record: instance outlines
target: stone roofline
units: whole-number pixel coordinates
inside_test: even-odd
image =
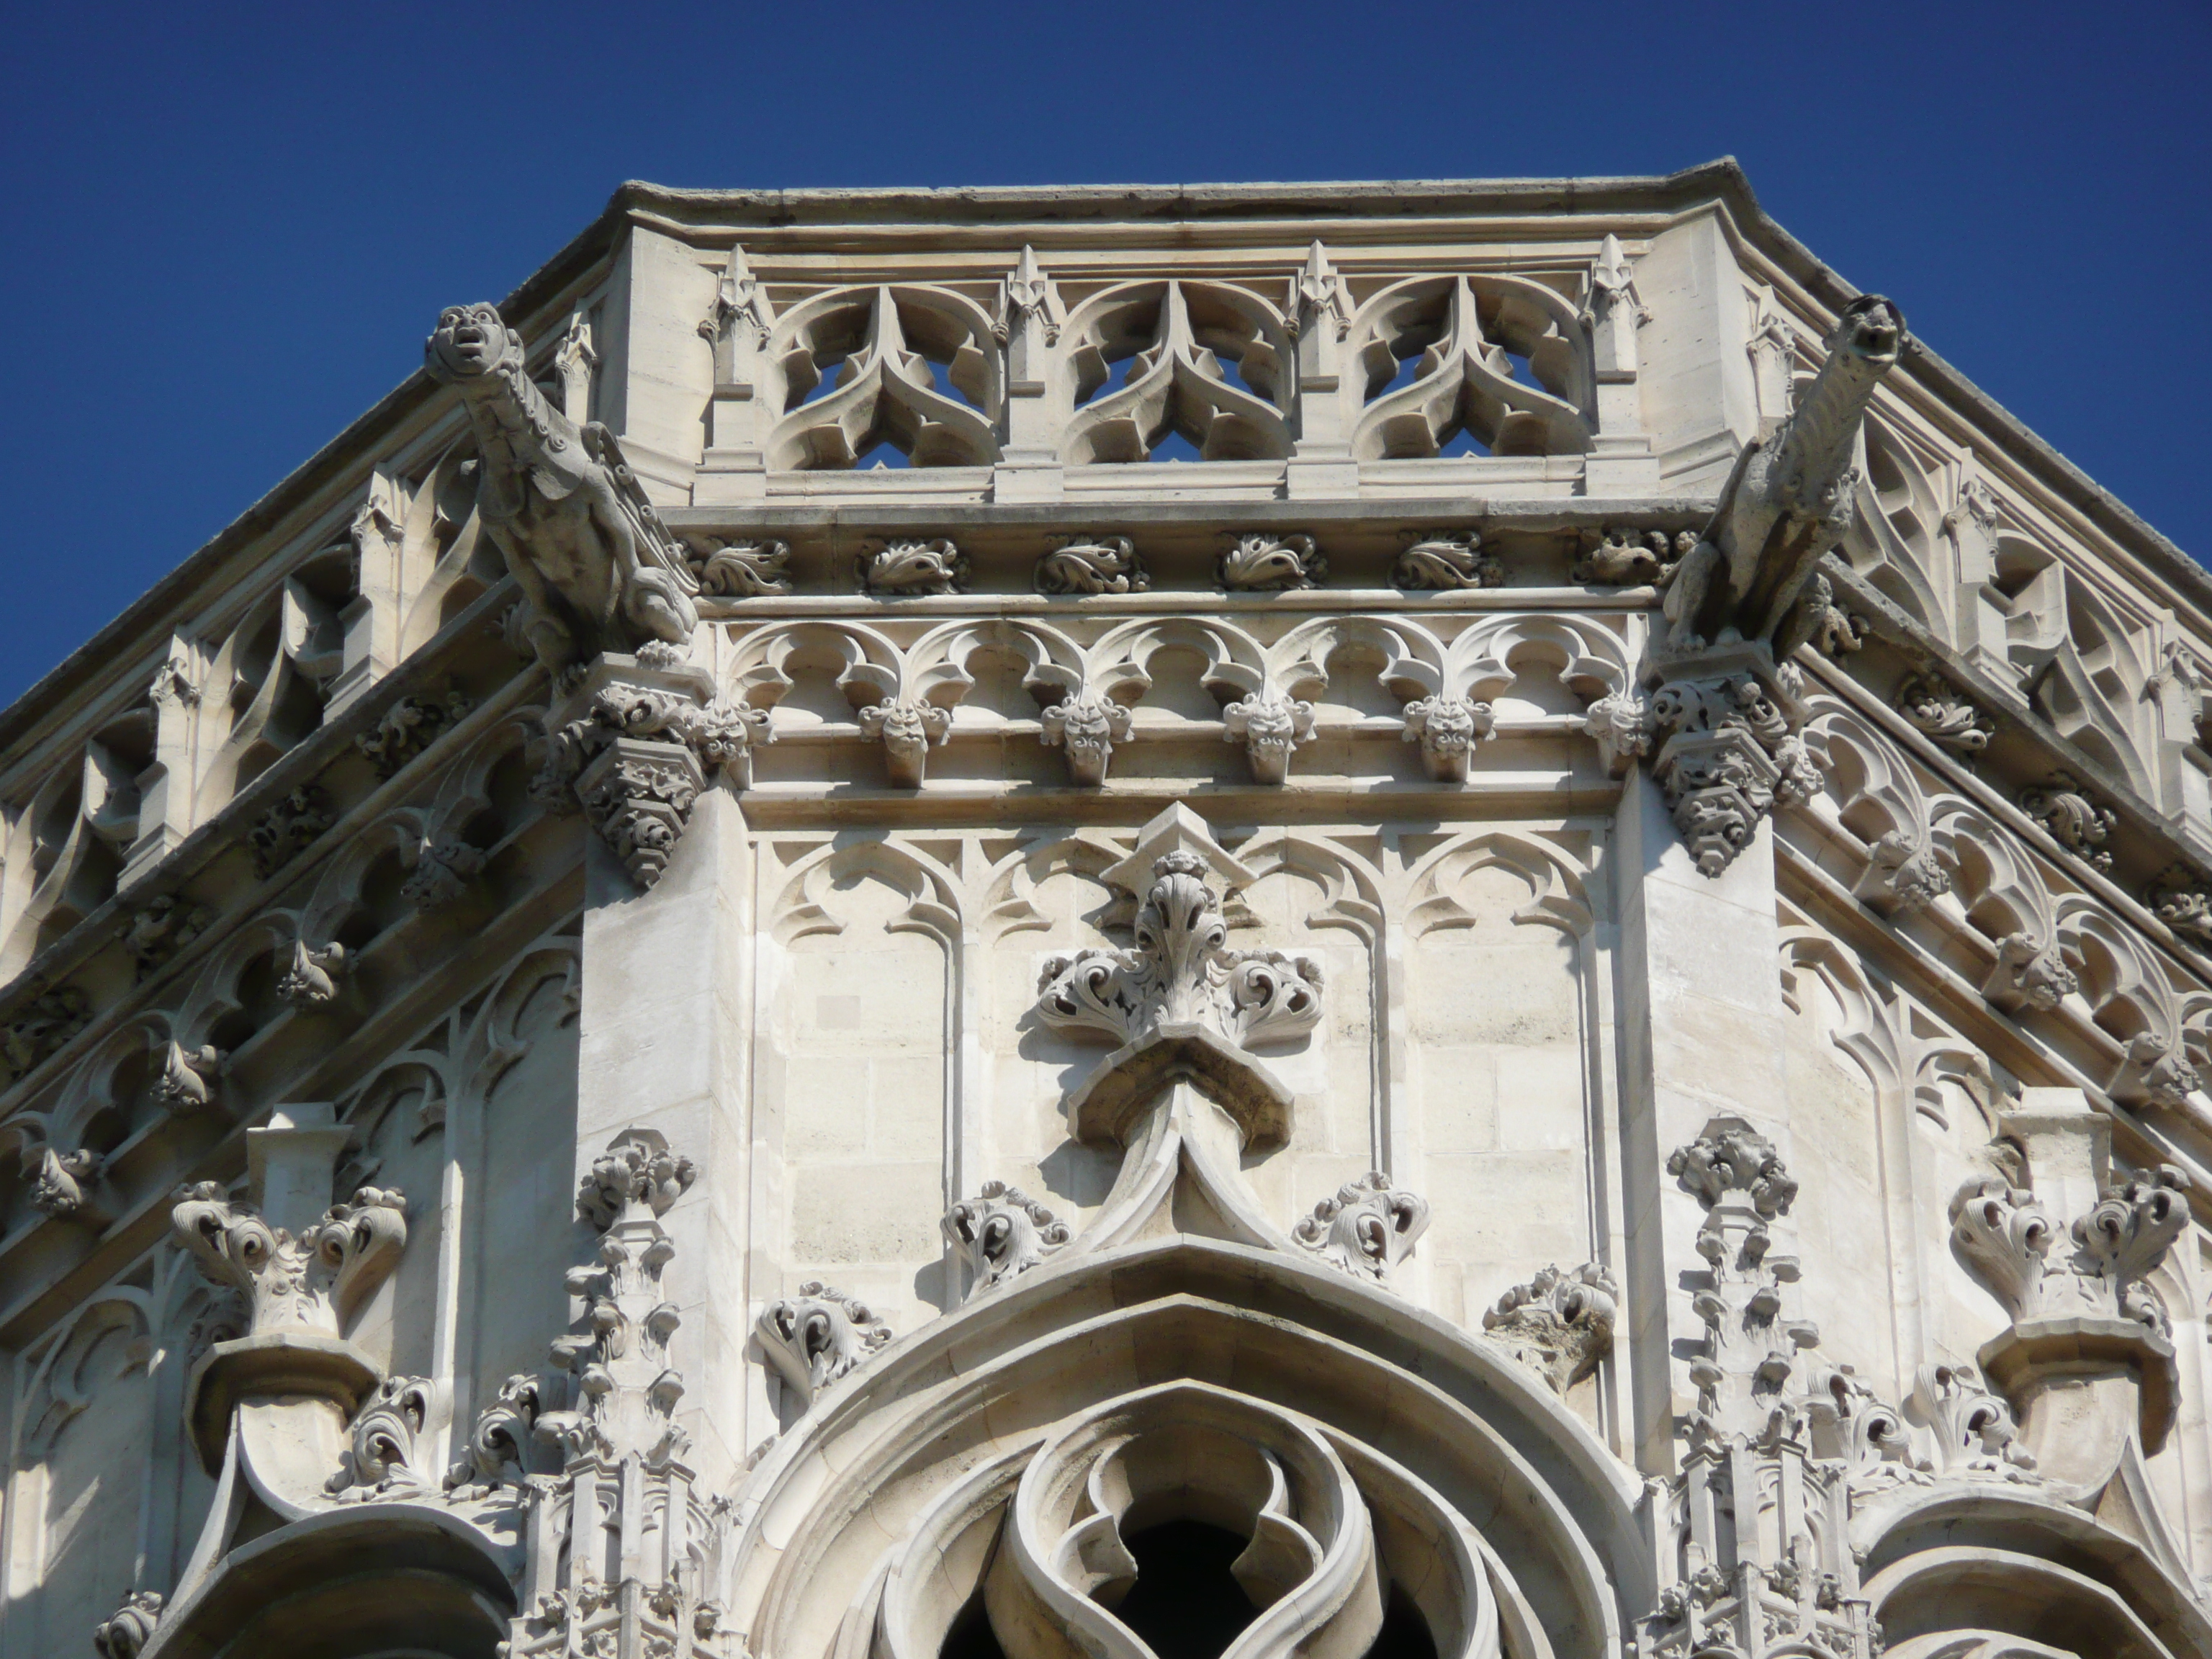
[[[1590,178],[1190,185],[689,190],[630,179],[618,186],[599,216],[498,303],[514,322],[532,318],[615,251],[626,231],[643,225],[688,234],[718,225],[792,227],[945,222],[1097,222],[1111,210],[1140,224],[1336,214],[1380,218],[1521,211],[1547,215],[1682,213],[1709,204],[1719,207],[1733,234],[1832,311],[1861,293],[1764,211],[1736,159],[1729,155],[1667,175]],[[102,673],[184,595],[219,580],[219,573],[357,462],[362,447],[418,410],[441,390],[417,369],[1,711],[0,755],[82,683]],[[2212,574],[1916,337],[1899,376],[1919,385],[2139,562],[2146,575],[2197,612],[2197,626],[2212,633]]]

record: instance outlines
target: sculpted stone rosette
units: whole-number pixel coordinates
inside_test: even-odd
[[[1431,780],[1462,783],[1467,780],[1471,755],[1477,742],[1494,732],[1496,721],[1491,703],[1453,696],[1434,696],[1414,699],[1404,705],[1402,741],[1419,744],[1425,771]]]
[[[865,734],[883,743],[890,782],[895,788],[920,789],[925,780],[928,750],[944,744],[951,726],[951,711],[933,702],[889,699],[859,709],[858,720]]]
[[[1477,532],[1430,531],[1403,532],[1404,548],[1392,568],[1392,585],[1404,591],[1446,591],[1498,587],[1506,580],[1503,561],[1482,552],[1482,538]]]
[[[417,841],[413,867],[400,885],[399,897],[425,911],[443,908],[458,901],[466,892],[468,881],[482,871],[486,859],[483,851],[458,838],[433,839],[424,836]]]
[[[1940,747],[1961,757],[1972,757],[1985,749],[1994,733],[1994,723],[1989,715],[1936,674],[1911,676],[1899,686],[1895,704],[1906,720]]]
[[[136,963],[137,978],[143,979],[167,962],[203,933],[214,916],[205,907],[189,904],[174,895],[163,894],[131,915],[124,940]]]
[[[1294,749],[1313,738],[1316,720],[1310,702],[1291,699],[1273,689],[1263,689],[1224,707],[1224,740],[1244,744],[1255,781],[1264,785],[1279,785],[1285,781]]]
[[[2145,901],[2161,921],[2185,943],[2203,951],[2212,951],[2212,891],[2186,866],[2176,865],[2168,868],[2146,893]]]
[[[91,1640],[98,1659],[136,1659],[155,1634],[163,1612],[165,1599],[161,1594],[149,1590],[130,1591],[117,1611],[95,1628]]]
[[[38,993],[13,1013],[0,1036],[0,1051],[12,1073],[19,1077],[31,1071],[77,1036],[91,1022],[91,1004],[84,993],[72,985]]]
[[[1409,1253],[1430,1224],[1430,1206],[1413,1192],[1395,1188],[1385,1173],[1371,1172],[1358,1181],[1342,1185],[1334,1195],[1323,1199],[1291,1231],[1296,1241],[1340,1271],[1380,1281]]]
[[[770,1302],[757,1321],[756,1335],[766,1361],[803,1405],[811,1405],[826,1388],[850,1373],[891,1340],[891,1333],[864,1304],[817,1280],[801,1284],[797,1297]]]
[[[1048,1207],[1008,1184],[994,1180],[982,1183],[978,1198],[957,1203],[941,1221],[945,1235],[962,1260],[968,1272],[967,1299],[971,1299],[1036,1267],[1070,1240],[1070,1230]]]
[[[501,1489],[525,1489],[531,1469],[531,1449],[543,1404],[538,1379],[531,1374],[519,1373],[507,1378],[494,1403],[479,1413],[469,1435],[465,1455],[448,1468],[444,1481],[449,1495],[460,1501],[485,1497]]]
[[[1048,706],[1041,712],[1041,738],[1046,746],[1065,746],[1071,778],[1079,787],[1095,787],[1105,781],[1115,744],[1127,741],[1133,729],[1133,713],[1124,704],[1097,696],[1079,696]]]
[[[1034,579],[1038,592],[1048,595],[1127,593],[1147,592],[1151,582],[1131,539],[1123,536],[1070,539],[1042,557]]]
[[[1311,535],[1300,534],[1274,536],[1262,532],[1242,535],[1220,556],[1217,572],[1221,586],[1230,592],[1290,591],[1317,586],[1327,574],[1327,562]]]
[[[794,583],[787,572],[791,547],[781,540],[724,544],[695,557],[691,562],[702,594],[717,598],[738,599],[787,594],[793,591]]]
[[[1613,1275],[1599,1263],[1586,1263],[1567,1273],[1549,1265],[1529,1280],[1508,1289],[1482,1316],[1483,1331],[1510,1349],[1517,1360],[1539,1372],[1556,1393],[1564,1395],[1611,1352],[1620,1294]]]
[[[967,592],[969,561],[950,539],[897,540],[860,552],[855,564],[855,577],[865,593],[876,597],[908,597],[927,594],[945,594]]]

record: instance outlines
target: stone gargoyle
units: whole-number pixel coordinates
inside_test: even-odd
[[[597,422],[579,426],[550,404],[525,371],[522,341],[489,303],[446,308],[426,344],[426,367],[434,379],[459,389],[481,453],[477,503],[483,527],[498,546],[532,608],[524,629],[538,657],[556,677],[606,650],[631,651],[656,641],[678,649],[688,646],[696,625],[696,586],[678,544],[660,523],[609,428]]]
[[[1908,341],[1904,316],[1892,302],[1878,295],[1863,295],[1846,305],[1826,342],[1826,360],[1784,422],[1770,436],[1747,444],[1724,486],[1716,512],[1698,544],[1683,560],[1667,593],[1668,653],[1675,656],[1740,640],[1767,642],[1778,663],[1815,635],[1831,605],[1818,562],[1849,532],[1859,477],[1853,461],[1862,419],[1876,385],[1893,368]]]

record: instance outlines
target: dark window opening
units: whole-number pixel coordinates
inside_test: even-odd
[[[1114,1611],[1162,1659],[1217,1659],[1255,1617],[1255,1610],[1230,1570],[1249,1540],[1224,1529],[1191,1521],[1175,1521],[1148,1528],[1126,1540],[1139,1569],[1137,1582]]]

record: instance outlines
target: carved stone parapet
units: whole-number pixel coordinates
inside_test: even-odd
[[[49,1146],[40,1152],[35,1161],[30,1200],[33,1206],[52,1219],[77,1220],[96,1227],[112,1218],[94,1194],[105,1167],[105,1158],[89,1148],[64,1152]]]
[[[1427,1201],[1408,1190],[1395,1188],[1386,1174],[1372,1172],[1318,1202],[1310,1214],[1300,1219],[1292,1231],[1293,1238],[1329,1264],[1349,1273],[1381,1281],[1411,1250],[1430,1224],[1431,1212]]]
[[[205,907],[189,903],[174,895],[164,894],[151,900],[146,906],[132,914],[123,939],[136,964],[137,979],[143,979],[168,962],[202,933],[214,916]]]
[[[1996,1006],[2010,1012],[2023,1010],[2048,1011],[2077,991],[2079,983],[2055,943],[2045,943],[2026,933],[2015,933],[1998,940],[1996,967],[1983,988],[1984,994]]]
[[[855,576],[863,591],[872,597],[892,598],[967,592],[970,562],[950,539],[896,540],[865,549],[856,558]]]
[[[1494,732],[1496,721],[1491,703],[1440,695],[1417,698],[1404,705],[1402,741],[1419,744],[1425,773],[1433,781],[1465,782],[1474,744]]]
[[[1611,1273],[1600,1264],[1587,1263],[1569,1272],[1548,1265],[1529,1280],[1508,1289],[1482,1316],[1483,1331],[1511,1351],[1516,1359],[1538,1371],[1556,1393],[1564,1395],[1610,1353],[1618,1313],[1618,1287]]]
[[[1894,702],[1907,721],[1940,747],[1969,759],[1985,750],[1996,730],[1991,717],[1940,677],[1932,673],[1911,676],[1901,684]]]
[[[2063,849],[2100,872],[2110,872],[2114,859],[2106,844],[2118,822],[2116,812],[2091,800],[2077,781],[2063,771],[2054,774],[2047,785],[2023,791],[2019,799],[2021,810],[2042,826]]]
[[[793,591],[793,582],[787,570],[791,550],[787,544],[780,540],[725,544],[696,556],[689,562],[704,597],[735,599],[787,594]]]
[[[246,834],[257,876],[266,879],[335,825],[336,819],[321,789],[313,785],[304,785],[288,793],[256,818]]]
[[[1506,572],[1503,562],[1482,550],[1482,538],[1474,531],[1429,530],[1402,532],[1403,548],[1391,571],[1392,586],[1405,591],[1447,591],[1497,587],[1504,584]]]
[[[1217,567],[1220,586],[1230,592],[1278,592],[1316,587],[1327,575],[1327,562],[1311,535],[1301,534],[1276,535],[1259,532],[1241,535],[1221,555]]]
[[[95,1627],[91,1640],[98,1659],[136,1659],[155,1633],[163,1612],[165,1599],[161,1594],[149,1590],[129,1591],[116,1612]]]
[[[472,701],[455,691],[441,698],[404,696],[387,709],[374,728],[356,738],[356,746],[368,761],[380,779],[390,779],[469,714],[474,708]]]
[[[766,1362],[804,1406],[811,1406],[825,1389],[852,1372],[892,1339],[890,1331],[864,1304],[817,1280],[802,1283],[796,1297],[770,1302],[757,1321],[756,1336]]]
[[[1142,592],[1149,590],[1150,580],[1131,539],[1126,537],[1097,537],[1070,538],[1040,559],[1034,579],[1037,592],[1048,595],[1080,595]]]
[[[1778,805],[1804,801],[1820,788],[1820,775],[1795,733],[1802,719],[1795,698],[1782,689],[1770,658],[1757,647],[1712,650],[1686,660],[1653,690],[1649,705],[1655,748],[1650,764],[1677,828],[1702,874],[1718,876],[1750,842],[1759,823]]]
[[[173,1041],[164,1044],[161,1073],[153,1083],[153,1096],[172,1112],[202,1110],[216,1105],[220,1102],[220,1079],[228,1065],[228,1054],[209,1044],[190,1051]]]
[[[889,699],[859,709],[857,717],[865,734],[883,743],[890,783],[895,788],[920,789],[924,781],[929,748],[943,744],[951,727],[951,711],[933,702]]]
[[[977,1198],[956,1204],[942,1220],[942,1231],[967,1269],[969,1301],[1038,1265],[1070,1240],[1070,1229],[1047,1206],[1006,1183],[994,1180],[983,1182]]]
[[[1285,783],[1294,750],[1314,736],[1315,719],[1310,702],[1292,699],[1273,689],[1263,689],[1224,707],[1224,740],[1244,744],[1254,780],[1263,786]]]
[[[310,947],[304,939],[295,940],[285,972],[277,981],[276,990],[280,999],[297,1008],[306,1008],[333,1002],[348,966],[348,955],[343,945],[334,941],[322,947]]]
[[[1079,787],[1095,787],[1103,784],[1107,775],[1115,744],[1128,741],[1133,728],[1133,714],[1127,706],[1106,697],[1086,695],[1073,696],[1043,708],[1041,717],[1041,739],[1046,745],[1065,747],[1071,779]]]

